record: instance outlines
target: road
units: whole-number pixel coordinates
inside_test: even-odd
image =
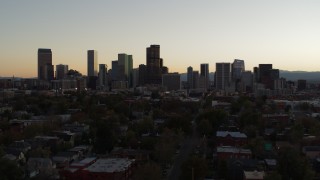
[[[192,136],[188,136],[183,142],[180,149],[180,153],[176,155],[176,157],[174,161],[174,163],[170,171],[169,172],[168,179],[171,180],[179,180],[179,179],[181,172],[181,166],[184,161],[186,161],[189,156],[192,152],[195,147],[199,144],[200,140],[196,129],[196,125],[194,123],[193,126],[193,131]]]

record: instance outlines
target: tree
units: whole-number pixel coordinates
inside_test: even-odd
[[[177,137],[175,133],[172,130],[165,128],[163,133],[162,133],[160,138],[158,142],[155,145],[155,149],[154,154],[157,161],[163,165],[170,163],[171,163],[172,159],[173,156],[175,151],[175,147],[177,143]]]
[[[202,120],[201,120],[197,128],[198,128],[198,130],[201,134],[209,136],[212,135],[213,131],[212,126],[208,119],[204,119]]]
[[[157,164],[153,162],[148,162],[148,163],[137,168],[135,172],[134,171],[133,179],[136,180],[150,180],[148,179],[157,180],[161,180],[161,167]]]
[[[23,179],[23,176],[24,172],[23,172],[22,168],[19,167],[15,162],[4,158],[0,158],[0,179],[3,180],[21,179]]]
[[[281,175],[277,172],[276,171],[274,172],[269,173],[264,176],[264,180],[281,180]]]
[[[181,173],[180,179],[184,179],[183,180],[187,179],[191,179],[193,175],[193,177],[195,180],[202,179],[206,176],[207,172],[208,169],[206,160],[202,158],[194,156],[192,157],[190,157],[182,164],[181,169],[182,172]]]
[[[225,160],[220,160],[218,163],[218,176],[223,179],[228,179],[228,168],[227,161]]]
[[[294,180],[309,179],[313,179],[314,175],[314,173],[311,168],[308,162],[305,158],[301,157],[298,151],[291,147],[285,147],[280,150],[278,160],[279,173],[281,174],[283,180],[288,180],[290,179]]]
[[[49,158],[51,154],[51,153],[50,149],[46,148],[37,147],[39,148],[31,150],[28,153],[28,157],[32,157],[45,158]]]

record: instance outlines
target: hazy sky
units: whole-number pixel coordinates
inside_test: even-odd
[[[53,53],[53,64],[68,64],[69,68],[78,70],[86,75],[87,49],[94,49],[98,51],[98,64],[106,63],[111,69],[111,61],[117,59],[117,53],[133,54],[134,67],[146,62],[146,47],[152,44],[160,44],[161,56],[164,60],[164,65],[168,66],[170,72],[186,72],[187,66],[192,66],[196,70],[200,68],[200,63],[209,63],[209,71],[215,71],[215,62],[231,62],[235,59],[245,59],[246,70],[252,70],[253,67],[263,63],[272,63],[275,68],[286,70],[320,71],[320,0],[314,0],[209,0],[163,0],[159,1],[147,0],[92,0],[0,0],[0,76],[10,76],[37,77],[37,48],[51,48]]]

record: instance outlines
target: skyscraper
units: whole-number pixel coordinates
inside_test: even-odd
[[[193,69],[190,65],[187,69],[187,77],[188,89],[193,89],[194,87],[194,83],[193,80],[194,82],[193,78],[194,80],[193,75]]]
[[[106,89],[108,87],[107,72],[107,65],[105,64],[99,64],[99,75],[98,77],[99,81],[99,85],[102,89]]]
[[[245,70],[244,60],[235,59],[233,63],[231,65],[231,69],[232,85],[235,85],[235,89],[236,91],[240,91],[242,90],[241,83],[241,78],[242,74]]]
[[[232,80],[235,81],[242,79],[241,78],[242,71],[243,72],[245,71],[245,67],[244,60],[237,59],[236,58],[232,64],[232,68],[231,70],[232,76]]]
[[[64,79],[66,76],[68,72],[68,65],[58,64],[60,65],[56,65],[56,78],[57,80]]]
[[[133,62],[132,55],[128,55],[124,53],[120,54],[118,54],[118,74],[120,79],[118,80],[124,81],[128,81],[128,84],[130,88],[132,85],[132,76]]]
[[[114,60],[113,62],[112,60],[111,73],[111,79],[114,81],[120,80],[119,74],[118,61],[119,60]]]
[[[53,80],[54,76],[54,69],[52,63],[52,53],[51,49],[45,49],[39,48],[38,51],[38,79],[40,80],[44,80],[48,81]]]
[[[230,67],[230,63],[216,63],[216,69],[215,78],[216,88],[220,90],[224,90],[229,86],[231,79]]]
[[[97,85],[98,73],[98,62],[97,51],[93,50],[88,50],[87,53],[87,68],[88,84],[88,88],[92,89],[96,89]]]
[[[148,76],[144,76],[146,77],[145,83],[150,84],[162,84],[161,82],[162,80],[161,65],[163,65],[163,61],[160,60],[160,45],[152,45],[149,47],[147,47],[146,52],[146,60],[147,72]]]
[[[208,89],[209,87],[209,64],[201,64],[200,66],[200,70],[199,85],[200,87],[198,88]]]
[[[277,69],[272,69],[272,64],[259,64],[259,73],[260,83],[264,84],[265,88],[268,89],[274,89],[274,81],[277,79],[279,79],[279,70]]]
[[[87,53],[87,75],[88,77],[92,76],[96,76],[97,78],[98,74],[98,62],[97,51],[93,50],[88,50]]]
[[[181,86],[180,79],[180,74],[178,73],[170,73],[162,75],[162,86],[166,88],[167,91],[175,90],[179,90]]]

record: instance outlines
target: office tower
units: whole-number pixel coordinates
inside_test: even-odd
[[[87,53],[87,68],[88,88],[95,90],[97,86],[98,72],[98,62],[97,51],[93,50],[88,50]]]
[[[199,71],[193,71],[193,88],[195,89],[199,88]]]
[[[209,85],[209,64],[201,64],[200,67],[200,71],[199,84],[199,88],[201,88],[208,89]]]
[[[145,85],[146,82],[145,82],[147,78],[146,76],[147,70],[147,69],[146,65],[142,64],[140,64],[139,67],[139,85],[141,85],[141,86]]]
[[[244,71],[243,73],[242,71],[241,80],[241,91],[244,92],[252,92],[253,88],[253,75],[251,71]]]
[[[129,87],[132,87],[133,85],[133,60],[132,55],[128,55],[128,83]]]
[[[284,78],[277,78],[279,79],[275,79],[274,82],[274,90],[281,90],[286,88],[286,79]]]
[[[299,79],[297,82],[297,90],[300,91],[305,90],[307,87],[307,81],[305,80]]]
[[[68,65],[58,64],[60,65],[56,65],[56,79],[58,80],[63,79],[67,76],[68,70]]]
[[[118,60],[114,60],[113,62],[112,60],[112,65],[111,69],[112,67],[111,72],[111,76],[112,80],[116,80],[114,81],[120,80],[119,70],[118,65]]]
[[[232,64],[231,75],[232,73],[232,79],[233,81],[240,80],[241,78],[242,71],[243,73],[245,70],[244,60],[237,59],[236,58]]]
[[[107,65],[105,64],[99,64],[99,72],[98,76],[99,82],[99,86],[103,89],[107,89],[108,85],[107,72],[108,72],[107,67]]]
[[[178,73],[170,73],[162,75],[162,86],[166,88],[167,91],[175,90],[179,90],[180,88],[180,74]]]
[[[220,90],[224,90],[229,86],[231,79],[230,67],[230,63],[216,63],[216,70],[215,77],[216,89]]]
[[[258,81],[264,85],[266,89],[274,89],[274,81],[278,79],[279,79],[279,70],[277,69],[272,69],[272,64],[259,64],[259,75],[260,81]]]
[[[134,68],[132,71],[132,87],[137,87],[139,84],[139,68]]]
[[[193,77],[193,69],[190,65],[187,69],[187,77],[188,89],[193,89],[194,87],[193,82],[194,84],[193,80],[194,82]]]
[[[96,76],[97,78],[98,74],[98,62],[97,51],[93,50],[88,50],[87,53],[87,75],[88,77],[92,76]]]
[[[235,59],[233,63],[231,65],[231,70],[232,84],[236,85],[235,86],[235,90],[238,91],[242,90],[241,89],[241,82],[240,84],[242,72],[246,71],[245,70],[244,60]]]
[[[209,77],[209,64],[201,64],[200,67],[200,76],[207,77]]]
[[[254,83],[258,83],[260,81],[259,72],[259,68],[258,67],[254,67],[253,72],[253,77]]]
[[[54,79],[54,72],[52,62],[52,53],[51,49],[43,49],[39,48],[38,51],[38,78],[39,80],[43,80],[50,81]]]
[[[259,64],[259,82],[264,83],[262,82],[266,80],[264,79],[268,79],[270,75],[270,71],[272,68],[272,64]]]
[[[119,80],[124,81],[128,81],[128,84],[130,88],[132,85],[132,76],[133,62],[132,55],[128,55],[123,53],[122,54],[118,54],[118,72]]]
[[[160,56],[160,45],[152,45],[149,47],[147,47],[146,52],[146,60],[147,72],[148,76],[145,76],[146,80],[145,79],[145,83],[150,84],[161,84],[162,79],[161,66],[162,64],[163,66],[163,60],[161,63]]]

